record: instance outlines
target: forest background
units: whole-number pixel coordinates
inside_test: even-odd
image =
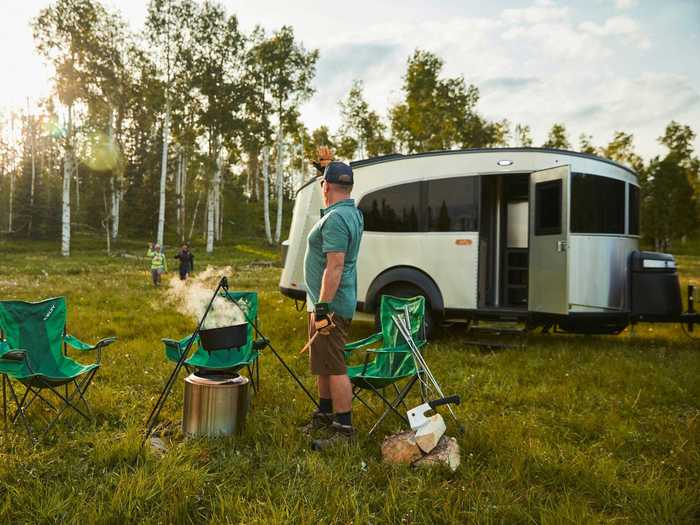
[[[51,97],[0,113],[0,235],[15,239],[61,239],[62,253],[69,256],[72,234],[99,238],[110,252],[114,242],[129,238],[172,245],[184,241],[204,244],[208,252],[225,242],[264,238],[270,246],[281,242],[295,189],[316,172],[311,165],[318,146],[329,145],[340,160],[350,160],[395,153],[407,154],[442,149],[540,146],[592,153],[625,164],[640,174],[642,231],[646,244],[662,250],[686,251],[700,223],[700,161],[694,149],[695,132],[690,125],[672,120],[658,135],[665,153],[644,160],[636,151],[632,132],[616,130],[606,144],[595,145],[589,133],[572,140],[563,121],[553,123],[544,144],[535,144],[528,123],[486,119],[477,109],[482,90],[461,76],[445,76],[443,59],[430,51],[417,49],[407,58],[400,100],[381,112],[369,106],[359,79],[338,104],[342,125],[335,131],[324,125],[309,130],[300,117],[300,106],[312,97],[319,50],[306,48],[289,25],[270,33],[259,26],[248,32],[242,30],[235,15],[218,3],[187,0],[150,0],[144,31],[132,31],[120,13],[96,0],[57,0],[36,14],[31,26],[37,51],[54,71]]]

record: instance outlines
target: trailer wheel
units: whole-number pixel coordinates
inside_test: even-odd
[[[420,296],[424,296],[426,305],[424,323],[424,328],[426,340],[430,340],[433,336],[435,331],[435,315],[432,309],[429,299],[423,290],[411,284],[405,283],[392,284],[382,289],[378,295],[379,298],[382,295],[391,295],[396,297],[405,298]],[[377,300],[377,307],[375,310],[375,326],[377,331],[381,330],[380,312],[379,305],[379,300]]]

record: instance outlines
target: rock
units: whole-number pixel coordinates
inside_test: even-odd
[[[415,431],[415,441],[419,448],[425,453],[430,453],[436,446],[446,430],[446,426],[444,420],[440,414],[436,414],[428,418],[427,422]]]
[[[381,447],[383,461],[387,463],[398,464],[410,464],[422,457],[422,453],[415,440],[415,432],[411,430],[388,436],[384,440]]]
[[[452,471],[456,470],[460,463],[460,450],[456,439],[452,437],[444,436],[439,440],[437,445],[431,452],[413,463],[417,467],[428,467],[443,464],[449,467]]]

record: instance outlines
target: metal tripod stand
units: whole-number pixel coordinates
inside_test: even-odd
[[[147,429],[141,443],[141,448],[149,438],[157,422],[158,417],[167,399],[170,394],[181,369],[188,356],[194,341],[199,333],[217,295],[223,289],[228,298],[237,306],[242,313],[247,323],[252,326],[257,336],[261,338],[264,342],[265,346],[269,347],[275,356],[300,387],[314,404],[318,408],[318,403],[301,381],[286,363],[264,335],[259,330],[256,323],[250,319],[238,302],[234,300],[228,293],[228,281],[225,275],[220,280],[204,313],[188,342],[159,397],[151,412],[147,421]]]

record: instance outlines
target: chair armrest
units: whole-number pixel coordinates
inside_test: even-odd
[[[375,343],[381,341],[383,337],[383,333],[376,333],[366,338],[353,342],[346,344],[344,348],[345,352],[350,351],[357,350]]]
[[[161,341],[168,347],[175,349],[180,350],[180,341],[172,339],[166,338],[162,338]]]
[[[20,349],[13,349],[15,350],[10,350],[0,355],[0,360],[9,361],[21,362],[26,360],[26,350]]]
[[[65,343],[71,346],[71,347],[80,351],[91,351],[97,349],[101,349],[111,344],[116,341],[116,337],[109,337],[102,339],[95,344],[91,345],[82,341],[71,335],[65,335],[64,338]]]
[[[269,345],[269,340],[266,338],[258,338],[260,339],[256,339],[253,343],[253,349],[257,351],[259,351],[265,348]]]

